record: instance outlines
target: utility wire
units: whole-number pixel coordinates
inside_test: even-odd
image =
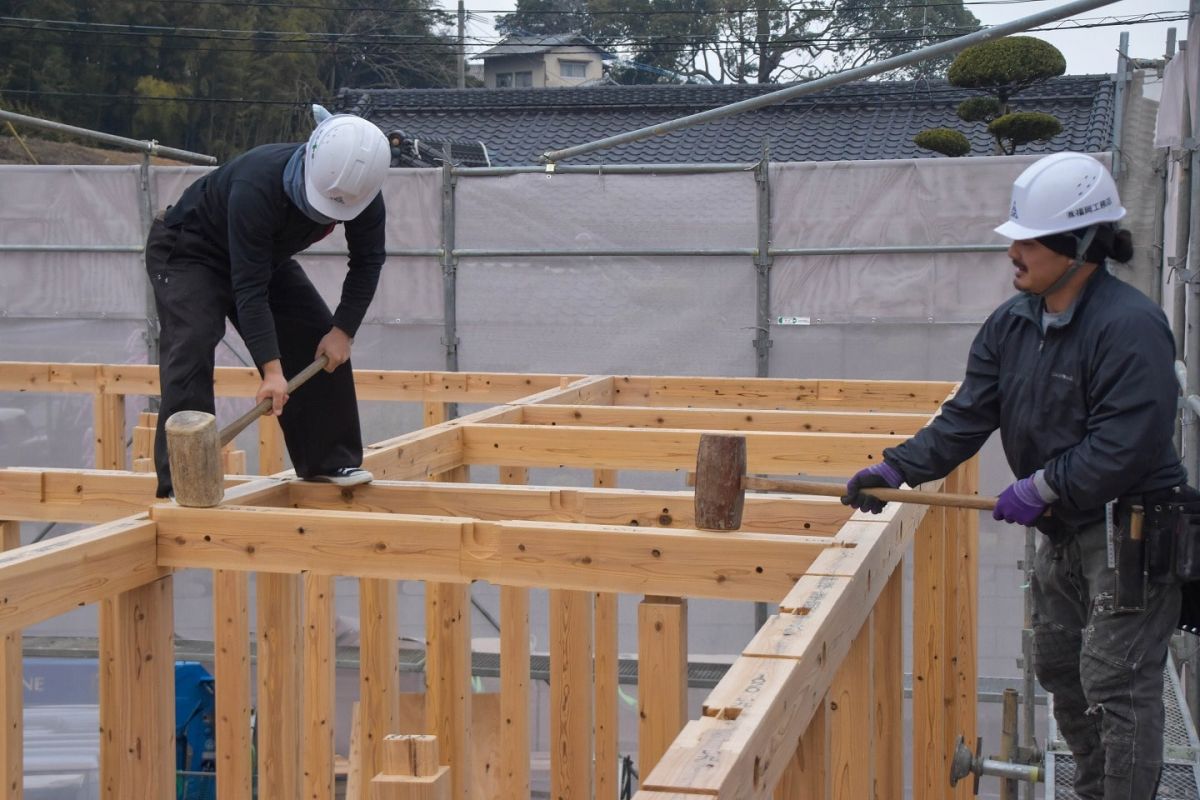
[[[92,27],[115,28],[94,32],[104,36],[134,36],[145,37],[166,36],[207,41],[230,41],[245,42],[258,35],[274,35],[299,37],[259,43],[267,46],[248,50],[255,53],[327,52],[327,47],[316,50],[269,49],[274,45],[352,44],[369,45],[402,44],[408,47],[425,47],[448,48],[457,46],[456,40],[423,34],[352,34],[251,31],[235,31],[243,36],[210,35],[231,33],[217,29],[177,29],[197,32],[180,33],[173,29],[144,30],[145,26],[115,26],[110,24],[0,17],[0,28],[60,33],[93,33]],[[949,38],[978,29],[959,26],[938,26],[945,33],[934,36],[885,36],[892,33],[907,33],[916,27],[878,30],[869,35],[843,37],[805,36],[772,39],[771,44],[828,45],[870,43],[883,39],[889,42],[924,41],[939,38]],[[1189,16],[1183,12],[1149,12],[1137,15],[1083,18],[1030,29],[1036,31],[1071,30],[1126,25],[1147,24],[1186,20]],[[634,37],[632,41],[601,45],[607,49],[645,45],[686,45],[707,44],[758,45],[757,37],[716,39],[696,36],[692,38]],[[501,39],[470,37],[466,39],[469,44],[502,48],[506,46],[527,47],[539,42],[506,43]],[[547,36],[541,41],[552,44],[554,37]],[[60,28],[45,27],[53,24],[64,25]],[[163,47],[168,50],[185,48]]]

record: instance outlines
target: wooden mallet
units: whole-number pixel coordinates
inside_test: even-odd
[[[746,476],[746,442],[744,436],[717,434],[701,434],[695,478],[695,517],[697,529],[718,531],[737,530],[741,525],[745,493],[749,489],[838,497],[845,493],[845,482],[837,483],[791,480],[777,480]],[[865,489],[864,493],[882,500],[971,509],[992,510],[997,500],[991,497],[883,488]]]
[[[252,423],[272,407],[272,398],[266,398],[234,422],[218,432],[215,416],[206,412],[185,410],[172,414],[165,423],[169,461],[175,500],[180,506],[207,508],[219,506],[224,494],[224,475],[221,457],[221,449]],[[326,366],[328,358],[322,355],[287,383],[287,393],[293,392]]]

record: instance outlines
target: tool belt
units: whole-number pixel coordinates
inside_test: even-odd
[[[1114,592],[1114,607],[1118,610],[1144,610],[1147,587],[1153,583],[1170,584],[1180,581],[1183,591],[1183,603],[1178,627],[1195,632],[1200,631],[1200,492],[1186,484],[1173,488],[1121,499],[1116,505],[1112,554],[1117,577]]]

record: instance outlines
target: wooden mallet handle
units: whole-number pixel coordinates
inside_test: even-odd
[[[220,431],[219,438],[219,444],[222,448],[231,441],[247,427],[270,409],[272,405],[272,399],[268,397],[261,401],[249,411]],[[314,361],[289,381],[286,388],[289,395],[293,392],[325,367],[329,361],[327,355],[322,355]]]
[[[910,489],[869,488],[861,490],[865,494],[889,502],[893,501],[938,506],[984,510],[994,510],[997,498],[975,495],[929,492]],[[778,480],[746,476],[743,480],[743,488],[749,490],[768,490],[824,496],[839,497],[845,494],[845,484],[792,480]]]

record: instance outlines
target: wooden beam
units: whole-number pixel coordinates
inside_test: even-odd
[[[652,406],[685,406],[768,409],[819,409],[892,411],[933,413],[954,389],[955,384],[950,382],[868,381],[673,377],[617,376],[615,380],[615,405]]]
[[[334,726],[336,715],[335,676],[335,630],[334,577],[307,573],[302,576],[303,590],[303,622],[304,626],[302,683],[303,689],[302,770],[301,797],[305,800],[334,800]]]
[[[687,612],[686,601],[679,598],[648,596],[638,606],[638,658],[639,750],[638,773],[648,775],[688,720],[687,692],[688,685]]]
[[[951,612],[947,607],[946,587],[943,581],[946,575],[945,509],[930,509],[922,522],[914,542],[913,613],[913,728],[912,739],[914,796],[945,796],[945,777],[948,773],[950,753],[946,751],[948,697],[944,662],[947,657],[945,630]]]
[[[472,755],[471,736],[471,664],[470,617],[471,609],[467,585],[426,582],[426,724],[442,744],[441,760],[451,768],[451,797],[460,800],[469,799]]]
[[[95,466],[100,469],[124,470],[126,466],[125,427],[125,399],[123,395],[95,394],[93,402],[93,427],[95,450]]]
[[[624,427],[803,433],[837,433],[911,435],[920,430],[930,419],[929,413],[887,413],[824,411],[753,410],[661,407],[552,405],[527,405],[523,409],[523,424],[569,427]]]
[[[868,616],[867,620],[857,634],[845,659],[841,662],[829,692],[830,704],[831,768],[834,800],[855,800],[873,797],[875,792],[874,713],[872,654],[873,636],[872,617]]]
[[[903,569],[897,568],[892,574],[874,606],[873,625],[874,756],[875,787],[874,798],[903,797],[904,782],[903,635],[905,616],[903,612]]]
[[[258,791],[261,797],[293,798],[297,796],[300,783],[301,686],[299,668],[301,662],[300,633],[300,584],[298,576],[264,573],[256,575],[257,603],[257,723]]]
[[[258,434],[258,473],[265,475],[272,475],[284,469],[286,447],[280,425],[277,418],[273,416],[263,416],[258,419],[256,426]]]
[[[145,512],[147,506],[161,501],[154,498],[157,482],[153,474],[96,470],[9,468],[0,470],[0,518],[19,520],[82,523],[101,523]],[[227,492],[226,503],[240,497],[244,502],[262,505],[282,504],[287,497],[287,486],[279,481],[256,482],[245,476],[228,476],[226,480]],[[234,489],[251,483],[257,485],[240,491]]]
[[[817,708],[824,702],[836,668],[849,650],[853,636],[866,614],[861,602],[869,594],[865,581],[856,583],[847,578],[806,576],[797,583],[781,613],[765,624],[705,701],[702,718],[689,723],[641,786],[658,791],[686,791],[699,794],[718,794],[739,790],[746,797],[768,797],[789,766],[790,757]]]
[[[618,761],[620,757],[619,742],[619,726],[618,683],[619,679],[618,594],[602,591],[594,596],[594,671],[595,689],[594,693],[595,715],[595,797],[612,800],[619,795]]]
[[[778,601],[831,542],[822,537],[729,533],[529,522],[487,522],[448,518],[225,506],[210,510],[163,505],[151,509],[158,529],[157,561],[163,566],[297,573],[306,570],[324,574],[465,583],[483,579],[499,585]]]
[[[563,377],[573,380],[583,377],[578,375],[564,376],[553,374],[458,372],[431,371],[413,372],[386,370],[354,370],[356,393],[360,400],[487,404],[508,403],[558,386]]]
[[[513,425],[474,424],[463,428],[463,462],[471,464],[653,470],[694,470],[701,431],[670,429],[663,430]],[[751,432],[746,434],[748,471],[770,474],[803,474],[817,476],[845,476],[864,464],[880,458],[884,448],[903,442],[908,437],[876,435]]]
[[[103,603],[99,617],[100,647],[100,747],[101,795],[104,800],[123,800],[134,796],[148,800],[172,800],[176,797],[175,766],[175,700],[173,634],[173,579],[169,575],[121,593]]]
[[[593,744],[592,595],[586,592],[553,590],[549,594],[550,618],[549,623],[550,645],[550,768],[551,796],[565,800],[592,797],[594,791]]]
[[[22,636],[20,629],[4,633],[0,648],[0,797],[4,800],[20,800],[23,795],[23,669]],[[0,550],[13,550],[20,546],[20,523],[15,521],[0,521]]]
[[[448,800],[451,796],[452,783],[447,768],[439,765],[439,750],[436,736],[397,734],[386,737],[382,772],[371,780],[370,800]]]
[[[359,714],[357,727],[360,763],[359,772],[366,782],[380,770],[385,736],[396,732],[399,712],[399,671],[397,603],[398,599],[398,585],[394,580],[374,578],[359,580],[360,625]]]
[[[530,795],[530,746],[529,701],[530,649],[529,591],[525,588],[500,586],[501,631],[500,658],[501,689],[500,694],[500,761],[501,765],[500,788],[500,800],[527,800]],[[512,468],[501,468],[500,481],[509,485],[524,485],[528,478],[525,468]]]
[[[827,695],[818,705],[774,792],[774,800],[793,800],[798,797],[807,800],[829,800],[833,795],[832,789],[830,761],[831,750],[829,717],[829,699]],[[902,792],[898,795],[872,794],[867,797],[880,799],[903,796]],[[892,736],[896,741],[903,745],[900,737]]]
[[[83,605],[112,597],[158,580],[170,573],[158,565],[156,557],[155,524],[144,517],[127,518],[24,546],[0,556],[0,585],[4,585],[4,597],[0,607],[0,633],[25,628]]]
[[[945,681],[950,703],[946,710],[945,746],[951,753],[959,735],[966,741],[975,741],[977,733],[978,631],[978,534],[979,512],[965,509],[948,509],[945,516],[946,557],[943,581],[946,587],[945,668]],[[960,466],[946,478],[946,491],[972,494],[978,491],[978,458],[974,457]],[[957,788],[956,796],[964,800],[969,800],[970,792],[963,781]]]
[[[695,527],[693,491],[655,491],[606,488],[595,489],[513,485],[467,485],[430,482],[398,482],[378,480],[349,492],[335,486],[302,482],[289,483],[291,506],[327,510],[470,517],[489,521],[518,520],[691,529]],[[853,512],[836,499],[766,493],[751,493],[746,497],[741,532],[829,535],[837,533]]]
[[[620,793],[618,767],[620,757],[619,740],[619,595],[609,592],[601,592],[594,596],[593,616],[594,644],[594,700],[595,796],[604,800],[612,800]],[[618,484],[618,472],[611,470],[593,470],[593,487],[614,490]],[[669,519],[669,510],[660,513],[658,520],[665,516]]]
[[[251,714],[251,689],[249,605],[249,574],[242,572],[218,570],[213,572],[215,697],[216,707],[216,800],[241,800],[252,795],[252,744],[250,736]]]

